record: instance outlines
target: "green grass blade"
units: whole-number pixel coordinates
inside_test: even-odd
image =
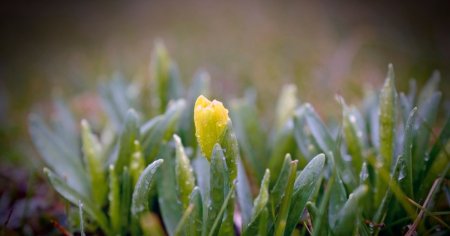
[[[162,41],[157,40],[155,43],[154,49],[152,53],[151,64],[151,73],[152,71],[151,77],[155,84],[155,91],[152,91],[157,95],[158,101],[157,99],[158,109],[159,113],[163,113],[166,109],[169,99],[169,87],[170,67],[171,61],[168,53]]]
[[[405,126],[405,132],[404,132],[402,157],[404,160],[405,167],[406,167],[404,175],[404,180],[399,182],[402,188],[406,195],[413,199],[414,199],[413,194],[413,172],[412,153],[413,137],[415,136],[414,123],[415,125],[416,114],[417,108],[414,108],[410,113],[408,117],[407,122]]]
[[[89,172],[89,177],[92,188],[92,197],[94,202],[100,206],[104,206],[107,196],[107,185],[105,185],[106,179],[105,173],[103,169],[103,162],[102,164],[103,156],[102,149],[101,145],[98,140],[94,135],[91,130],[89,125],[86,120],[82,120],[81,125],[82,132],[81,130],[82,147],[88,172]]]
[[[139,139],[139,122],[137,113],[132,109],[130,109],[127,114],[125,119],[125,123],[120,136],[119,141],[119,149],[114,166],[115,164],[115,170],[120,177],[124,167],[128,167],[130,162],[131,157],[134,149],[134,141]]]
[[[269,192],[268,187],[269,189],[270,176],[270,172],[267,168],[263,179],[261,183],[260,190],[258,195],[254,202],[252,212],[250,223],[245,227],[243,235],[255,235],[258,231],[259,227],[259,223],[260,223],[258,218],[263,210],[265,209],[269,199]]]
[[[263,236],[268,235],[268,231],[269,232],[267,228],[268,224],[268,221],[269,215],[267,207],[259,214],[258,219],[259,217],[259,228],[257,234],[259,236]]]
[[[223,217],[224,214],[229,205],[229,201],[230,201],[234,193],[235,185],[235,181],[231,186],[227,195],[224,200],[222,205],[214,222],[208,235],[211,236],[215,235],[215,233],[220,225],[220,222]]]
[[[273,217],[278,208],[282,201],[281,201],[284,195],[286,188],[288,184],[288,180],[290,173],[292,160],[290,154],[286,154],[286,155],[281,171],[275,184],[271,190],[270,195],[270,199],[269,212],[270,212]]]
[[[393,159],[394,151],[394,144],[395,130],[396,120],[397,98],[397,93],[395,83],[394,70],[392,64],[389,64],[388,73],[380,95],[380,105],[379,118],[380,126],[379,124],[380,154],[384,166],[390,171]]]
[[[290,168],[288,181],[282,201],[280,207],[280,209],[275,220],[274,229],[274,235],[279,236],[286,234],[286,235],[290,235],[289,228],[285,228],[289,225],[289,217],[292,209],[291,204],[293,201],[293,194],[296,189],[294,187],[296,180],[297,160],[295,160],[290,163]],[[294,205],[296,202],[294,198]]]

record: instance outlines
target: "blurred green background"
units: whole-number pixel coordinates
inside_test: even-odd
[[[0,142],[2,166],[6,163],[12,164],[37,163],[28,140],[26,128],[27,115],[34,109],[44,109],[55,94],[64,96],[74,108],[88,102],[91,95],[96,92],[98,81],[110,78],[114,72],[120,72],[128,79],[150,79],[148,71],[151,52],[155,39],[163,39],[173,58],[178,63],[184,83],[188,84],[197,69],[202,68],[210,72],[212,79],[213,97],[223,100],[242,95],[245,89],[253,86],[259,94],[258,101],[264,114],[269,115],[273,111],[277,95],[282,85],[288,83],[297,84],[300,100],[312,102],[322,116],[338,116],[340,112],[333,95],[341,94],[351,103],[357,103],[367,87],[378,88],[385,77],[388,63],[394,63],[399,90],[406,90],[409,78],[417,78],[419,86],[429,77],[434,69],[440,69],[442,76],[442,90],[445,96],[450,87],[448,76],[450,72],[450,35],[448,29],[449,16],[445,1],[411,2],[405,4],[380,1],[365,3],[358,1],[214,1],[199,0],[195,1],[148,1],[70,2],[47,1],[3,3],[0,9],[0,118],[1,122]]]

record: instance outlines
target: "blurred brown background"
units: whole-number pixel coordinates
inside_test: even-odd
[[[107,78],[114,72],[120,71],[128,78],[148,78],[150,54],[155,38],[163,39],[173,59],[177,60],[185,85],[199,67],[211,72],[215,97],[223,99],[242,95],[244,89],[254,85],[259,93],[259,101],[263,109],[271,111],[281,86],[286,83],[295,83],[299,89],[299,95],[302,101],[311,101],[324,116],[337,116],[339,112],[333,94],[340,93],[351,102],[359,101],[367,85],[378,88],[384,79],[388,63],[394,63],[399,90],[406,90],[409,78],[416,78],[420,85],[429,77],[434,69],[440,69],[442,76],[442,92],[449,91],[450,56],[449,9],[445,1],[409,2],[405,4],[388,1],[363,2],[359,1],[215,1],[197,0],[188,1],[111,1],[107,3],[98,1],[72,2],[51,1],[2,3],[0,7],[0,106],[2,159],[15,159],[26,147],[26,117],[33,105],[48,101],[55,91],[69,98],[82,92],[95,91],[99,79]]]

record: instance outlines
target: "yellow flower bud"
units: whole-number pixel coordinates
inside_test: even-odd
[[[197,140],[203,153],[209,161],[210,160],[212,153],[213,148],[216,143],[219,143],[227,127],[228,119],[229,121],[228,110],[223,106],[222,102],[214,100],[212,102],[202,95],[197,98],[194,109],[194,121],[196,130],[196,134]]]

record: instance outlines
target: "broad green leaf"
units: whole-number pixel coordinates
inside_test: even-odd
[[[292,202],[286,224],[285,235],[290,235],[299,221],[303,212],[305,208],[306,203],[309,199],[314,191],[316,183],[319,179],[323,169],[325,162],[325,155],[319,154],[311,160],[296,179],[294,185],[294,189],[292,197]]]
[[[235,182],[233,182],[223,203],[214,222],[208,235],[209,236],[215,235],[215,233],[217,229],[220,225],[220,223],[226,212],[226,211],[229,207],[230,199],[231,201],[234,192],[235,186]]]
[[[78,205],[80,201],[83,203],[83,208],[89,215],[100,227],[106,234],[110,234],[110,230],[106,216],[104,214],[98,206],[90,201],[90,199],[82,195],[76,190],[72,188],[63,180],[54,173],[48,169],[44,168],[44,172],[49,180],[54,189],[62,196],[74,205]]]
[[[103,157],[102,148],[98,140],[92,132],[88,123],[86,120],[81,120],[81,130],[82,147],[85,159],[85,161],[89,175],[90,183],[92,187],[92,197],[94,202],[100,206],[104,206],[106,200],[107,194],[108,189],[106,184],[105,172],[103,169]]]
[[[124,167],[128,167],[130,163],[130,159],[132,156],[134,148],[134,141],[139,139],[139,122],[137,113],[132,109],[130,109],[127,114],[125,119],[125,123],[119,139],[119,150],[116,159],[114,163],[115,169],[119,177],[122,172]]]
[[[237,163],[240,159],[239,150],[237,139],[233,129],[231,120],[228,120],[227,128],[224,134],[223,138],[220,142],[223,148],[223,154],[225,157],[226,166],[228,179],[227,179],[224,191],[225,196],[227,194],[232,184],[235,188],[235,182],[237,178],[238,172]],[[230,199],[226,201],[228,205],[224,214],[224,218],[220,228],[219,235],[229,235],[234,233],[234,216],[235,194],[231,192]]]
[[[225,191],[228,186],[229,176],[224,154],[219,144],[215,144],[213,152],[211,159],[210,190],[210,198],[207,209],[208,209],[206,221],[204,225],[204,232],[210,232],[216,235],[221,227],[217,227],[213,233],[212,227],[217,217],[219,217],[219,213],[220,209],[224,202],[225,196],[226,195]]]
[[[155,182],[155,176],[160,166],[164,163],[163,159],[158,159],[152,163],[147,166],[141,174],[133,190],[131,208],[131,212],[134,217],[137,217],[144,212],[149,210],[149,199],[151,191]]]
[[[73,156],[73,153],[70,153],[61,139],[52,132],[47,126],[40,116],[32,114],[29,118],[29,131],[33,142],[37,150],[48,166],[60,176],[66,180],[69,186],[72,186],[77,192],[86,197],[90,196],[89,180],[82,164],[80,156]]]
[[[368,190],[368,186],[362,185],[350,194],[348,199],[345,204],[340,211],[338,219],[333,230],[336,235],[353,235],[358,225],[356,221],[361,210],[361,202]]]
[[[185,153],[184,148],[181,142],[181,139],[176,135],[174,135],[174,139],[176,147],[175,173],[176,175],[178,195],[184,209],[186,209],[189,203],[189,197],[191,193],[195,186],[195,179],[193,173],[192,167],[191,167],[189,159]]]
[[[183,212],[181,203],[177,196],[176,184],[175,165],[175,152],[173,144],[170,143],[161,145],[159,156],[164,160],[164,165],[161,166],[157,174],[156,183],[158,195],[158,201],[162,219],[165,227],[167,230],[169,235],[173,235],[176,227],[178,223],[181,218]]]
[[[389,64],[388,73],[380,95],[380,99],[379,124],[380,153],[383,164],[390,171],[392,163],[394,152],[395,127],[396,123],[397,97],[397,93],[395,83],[394,70],[392,64]]]

